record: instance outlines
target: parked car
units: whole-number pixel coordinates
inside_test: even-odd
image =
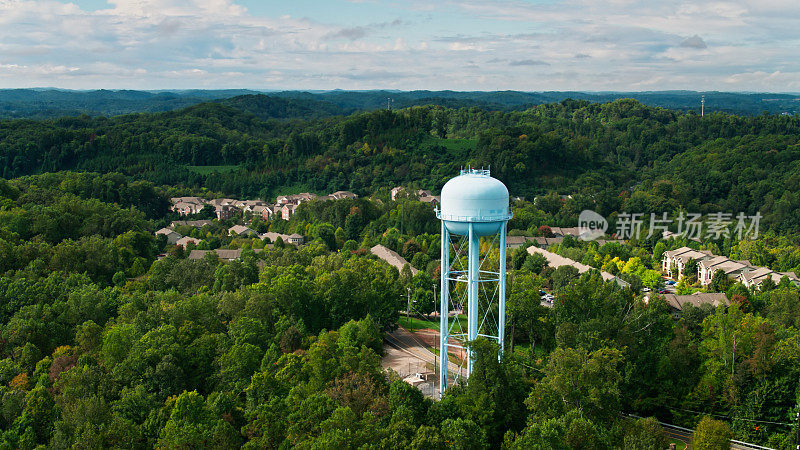
[[[667,294],[671,293],[670,291],[666,290],[660,290],[659,293],[662,294]]]

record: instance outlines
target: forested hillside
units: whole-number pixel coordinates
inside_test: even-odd
[[[330,110],[332,106],[339,114],[380,109],[390,106],[397,108],[425,105],[436,105],[449,108],[474,107],[499,111],[523,110],[538,105],[574,99],[603,103],[625,98],[632,98],[647,105],[683,111],[699,111],[701,94],[706,97],[706,110],[744,115],[775,114],[797,114],[800,110],[800,97],[796,94],[676,91],[608,92],[551,91],[546,92],[496,91],[383,91],[379,90],[361,91],[270,91],[263,94],[299,103],[324,103],[322,110]],[[222,100],[238,96],[259,94],[259,91],[242,89],[153,91],[115,90],[75,91],[56,89],[0,89],[0,118],[54,118],[67,115],[81,115],[104,116],[145,112],[169,111],[212,100]]]
[[[624,412],[698,428],[698,441],[732,437],[778,448],[791,448],[800,387],[800,290],[785,277],[750,288],[716,275],[713,288],[728,295],[730,307],[685,307],[679,319],[661,297],[641,295],[664,286],[658,272],[663,252],[686,245],[786,272],[800,270],[799,118],[786,116],[695,115],[645,106],[631,99],[602,104],[571,100],[508,112],[424,106],[341,115],[331,105],[257,95],[201,104],[176,111],[108,117],[0,121],[0,428],[1,448],[489,448],[549,449],[664,448],[667,444],[655,419],[629,419]],[[605,282],[595,270],[580,276],[574,266],[549,267],[545,259],[521,247],[509,253],[508,352],[500,362],[487,342],[476,342],[477,360],[473,376],[434,402],[381,366],[383,332],[396,328],[409,298],[422,316],[434,312],[440,255],[438,223],[430,205],[405,194],[392,201],[388,191],[396,185],[437,190],[464,165],[489,166],[515,195],[511,234],[546,235],[549,226],[574,226],[578,212],[587,207],[612,217],[619,212],[729,211],[762,212],[764,229],[758,239],[634,239],[627,242],[585,243],[567,236],[550,250],[631,282],[628,288]],[[261,198],[308,190],[324,194],[350,188],[361,198],[303,202],[288,221],[243,215],[196,225],[176,224],[174,230],[195,240],[182,247],[153,232],[182,218],[168,208],[170,196]],[[228,233],[233,224],[248,225],[257,233],[299,233],[307,240],[302,247]],[[377,243],[397,252],[411,263],[399,271],[369,253]],[[239,259],[227,261],[217,257],[216,249],[241,251]],[[557,298],[551,308],[541,305],[540,292],[545,289]],[[677,287],[688,293],[700,288],[683,281]],[[193,250],[211,251],[190,259]]]
[[[579,276],[572,266],[553,268],[521,246],[509,254],[508,351],[500,363],[490,344],[478,341],[475,371],[467,383],[451,387],[440,402],[431,400],[381,366],[382,332],[396,327],[408,292],[423,315],[433,311],[440,249],[437,224],[429,205],[409,198],[392,201],[387,197],[303,202],[289,221],[240,218],[211,221],[199,228],[179,224],[175,229],[198,240],[185,249],[153,235],[154,230],[180,217],[167,210],[167,196],[178,189],[113,174],[63,172],[0,180],[0,445],[9,448],[321,448],[541,448],[548,449],[665,448],[664,436],[654,419],[629,420],[620,413],[635,413],[693,427],[705,416],[712,430],[707,439],[734,437],[779,448],[790,448],[793,437],[792,419],[800,390],[800,293],[786,279],[751,289],[730,282],[722,288],[733,302],[729,308],[686,307],[679,321],[659,296],[645,302],[639,294],[666,249],[689,245],[720,251],[712,240],[698,244],[676,239],[599,243],[566,239],[552,250],[632,281],[632,289],[604,282],[596,271]],[[800,253],[790,239],[770,237],[725,244],[725,254],[788,271],[800,267]],[[531,203],[517,201],[511,228],[520,231],[554,223],[569,203],[550,213]],[[309,243],[300,247],[227,233],[233,223],[246,223],[257,231],[302,233]],[[401,272],[370,255],[368,249],[377,243],[396,251],[421,271],[413,276],[407,266]],[[186,257],[193,249],[242,249],[241,258],[224,262],[212,252],[197,260]],[[558,300],[550,309],[539,304],[540,289],[556,293]],[[560,203],[549,194],[541,208]]]
[[[239,95],[255,93],[247,90],[187,90],[171,92],[120,90],[75,91],[56,89],[2,89],[0,93],[0,118],[49,118],[80,114],[99,115],[114,115],[141,112],[152,112],[173,110],[216,99],[223,99]]]
[[[218,103],[206,103],[171,112],[93,118],[84,116],[39,121],[9,120],[0,122],[0,174],[5,178],[65,169],[120,173],[160,185],[203,187],[233,196],[269,198],[279,194],[307,190],[326,193],[345,188],[364,195],[409,182],[435,191],[463,165],[491,166],[492,173],[508,185],[512,194],[529,198],[551,192],[572,196],[580,210],[589,206],[605,214],[623,210],[647,212],[673,211],[680,207],[695,211],[762,212],[768,225],[784,231],[797,231],[798,138],[800,119],[794,116],[769,116],[742,117],[717,113],[701,116],[645,106],[630,99],[601,104],[570,100],[512,112],[494,112],[474,107],[455,109],[427,106],[340,115],[332,104],[309,101],[290,101],[262,95],[238,97]]]

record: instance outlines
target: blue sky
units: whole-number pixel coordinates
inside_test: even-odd
[[[474,0],[458,1],[302,0],[284,1],[228,0],[0,0],[0,87],[55,87],[79,89],[181,89],[185,88],[320,89],[584,90],[589,91],[615,90],[634,91],[673,89],[740,91],[800,92],[800,0],[677,1],[665,0]]]

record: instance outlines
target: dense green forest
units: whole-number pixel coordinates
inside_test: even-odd
[[[766,112],[772,114],[796,114],[800,109],[800,98],[795,94],[675,91],[629,92],[566,92],[474,91],[470,92],[450,91],[341,91],[276,91],[262,92],[244,89],[153,91],[119,90],[76,91],[56,89],[0,89],[0,118],[52,118],[82,114],[106,116],[145,112],[169,111],[213,100],[223,101],[232,97],[265,94],[301,104],[315,104],[319,106],[312,116],[345,114],[386,108],[388,98],[390,106],[401,108],[424,105],[437,105],[450,108],[473,107],[500,111],[523,110],[532,106],[572,99],[603,103],[625,98],[633,98],[647,105],[685,111],[699,111],[701,94],[706,96],[706,110],[745,115],[756,115]]]
[[[637,287],[623,289],[591,272],[579,277],[572,267],[551,268],[521,247],[510,254],[509,351],[499,363],[490,344],[478,341],[476,369],[468,383],[450,388],[442,400],[434,401],[381,367],[382,332],[396,327],[406,288],[413,289],[414,300],[423,313],[431,312],[439,259],[435,219],[428,205],[407,198],[394,203],[387,198],[305,202],[290,221],[251,222],[258,231],[302,232],[310,242],[302,248],[227,235],[227,227],[243,219],[212,222],[201,229],[178,228],[202,240],[195,248],[243,248],[242,259],[226,263],[213,256],[191,261],[184,250],[153,237],[152,230],[178,217],[166,211],[167,189],[119,175],[63,172],[0,181],[0,336],[0,393],[2,446],[9,448],[207,448],[335,448],[658,448],[667,445],[658,425],[651,419],[633,420],[620,414],[631,413],[698,428],[697,439],[736,438],[788,449],[794,440],[792,421],[800,393],[800,291],[787,283],[763,284],[759,291],[728,283],[731,308],[687,308],[678,321],[659,297],[643,303]],[[665,250],[688,244],[674,239],[599,244],[567,239],[555,251],[595,266],[645,280]],[[727,246],[727,253],[786,268],[797,264],[797,246],[774,236]],[[377,242],[396,250],[421,271],[413,277],[407,268],[400,272],[369,255],[366,249]],[[511,227],[532,226],[555,217],[524,201]],[[540,306],[539,289],[558,293],[553,309]]]
[[[659,296],[645,302],[641,295],[666,250],[688,245],[784,271],[800,271],[797,237],[797,143],[800,119],[784,116],[696,115],[649,107],[629,99],[603,104],[572,100],[511,112],[429,106],[329,116],[315,113],[313,105],[252,96],[157,114],[0,121],[0,358],[0,448],[458,448],[643,449],[667,447],[657,422],[622,415],[633,414],[697,428],[696,443],[731,437],[779,448],[791,448],[800,388],[800,291],[786,280],[750,290],[732,282],[719,285],[732,301],[730,308],[687,308],[677,320]],[[630,289],[604,282],[594,270],[580,276],[570,267],[552,268],[522,247],[509,254],[508,352],[500,362],[488,342],[476,341],[477,363],[473,376],[435,402],[381,367],[383,332],[395,328],[409,291],[422,314],[430,313],[439,267],[438,224],[429,204],[403,197],[391,202],[387,189],[399,184],[436,190],[465,164],[486,165],[522,199],[514,201],[513,233],[537,234],[543,225],[574,225],[578,211],[588,206],[608,216],[620,211],[761,211],[767,228],[757,240],[691,242],[654,238],[599,245],[566,238],[554,251],[632,281]],[[169,210],[168,197],[187,194],[269,197],[307,189],[324,194],[345,187],[360,193],[361,199],[304,202],[289,221],[236,218],[178,231],[201,241],[183,250],[152,234],[179,217]],[[228,235],[227,227],[247,221],[254,230],[303,234],[308,243],[301,247]],[[398,252],[421,272],[397,271],[366,251],[378,242]],[[242,248],[241,259],[225,263],[211,253],[196,261],[186,256],[193,249]],[[553,309],[540,305],[541,289],[557,294]],[[210,166],[230,166],[225,170],[201,170]]]
[[[357,113],[345,116],[314,117],[335,108],[306,101],[292,101],[266,96],[246,96],[169,112],[105,117],[78,116],[47,120],[8,120],[0,122],[0,176],[7,179],[35,173],[74,170],[122,174],[159,185],[183,186],[189,190],[203,188],[240,198],[259,197],[268,199],[278,195],[306,190],[325,194],[344,188],[365,196],[401,184],[436,190],[463,165],[484,166],[509,186],[512,195],[532,198],[549,192],[572,196],[570,208],[560,215],[569,223],[581,209],[591,208],[605,215],[623,211],[650,213],[682,209],[705,213],[715,211],[755,213],[760,210],[767,226],[786,232],[798,232],[798,179],[798,137],[800,117],[764,115],[745,117],[716,113],[701,116],[651,107],[626,99],[603,104],[572,100],[511,112],[488,111],[477,107],[454,109],[431,106]]]

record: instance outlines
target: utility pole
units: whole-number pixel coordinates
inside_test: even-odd
[[[400,216],[399,223],[400,233],[402,236],[403,231],[404,207],[404,203],[401,203],[400,208]]]
[[[433,283],[432,287],[434,299],[435,311],[438,310],[438,306],[436,302],[436,292],[437,288],[435,283]]]
[[[410,314],[411,304],[411,300],[410,296],[411,292],[411,288],[407,286],[407,320],[409,321],[410,325],[410,331],[414,332],[413,331],[413,318]]]
[[[800,405],[799,403],[796,413],[796,450],[800,450]]]
[[[439,378],[438,375],[437,366],[441,371],[441,356],[436,354],[434,350],[434,375],[436,380],[440,379]],[[436,316],[436,311],[438,311],[438,306],[436,303],[436,285],[434,282],[433,287],[434,300],[435,310],[435,314]],[[435,388],[435,384],[434,382],[434,386]]]

